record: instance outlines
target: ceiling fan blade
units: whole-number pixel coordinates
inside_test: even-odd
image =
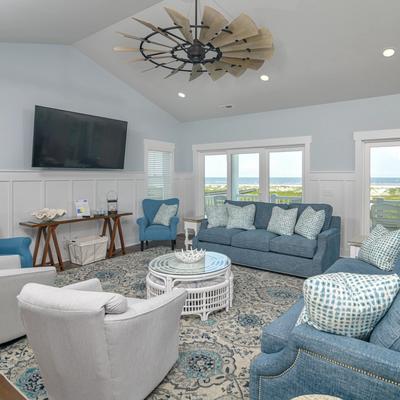
[[[160,64],[147,69],[142,71],[143,73],[145,72],[149,72],[149,71],[157,69],[157,68],[177,62],[177,60],[171,60],[173,61],[162,63]]]
[[[127,38],[139,41],[141,42],[144,41],[144,42],[154,44],[163,47],[169,48],[173,48],[173,46],[171,46],[155,41],[148,40],[148,39],[135,36],[126,33],[120,32],[116,32],[119,34],[126,38]]]
[[[233,65],[225,63],[220,61],[219,64],[220,67],[225,69],[225,71],[234,76],[237,77],[241,76],[246,70],[247,68],[243,66]]]
[[[205,66],[207,70],[209,75],[213,81],[215,81],[223,77],[227,72],[224,68],[222,68],[219,62],[214,62],[216,63],[209,63],[205,64]]]
[[[180,45],[180,44],[177,40],[172,37],[166,32],[152,24],[146,21],[144,21],[134,17],[132,17],[134,20],[140,23],[145,26],[151,30],[160,34],[177,44]]]
[[[167,79],[171,77],[179,72],[185,67],[187,63],[185,62],[183,63],[179,66],[179,67],[174,70],[168,75],[163,79]]]
[[[193,43],[193,37],[189,19],[187,18],[182,14],[175,10],[165,7],[165,9],[168,14],[176,26],[177,26],[181,27],[179,28],[181,32],[185,39],[191,43]]]
[[[200,42],[206,44],[218,34],[224,28],[228,25],[229,21],[219,12],[213,8],[205,5],[202,20],[202,24],[203,26],[201,30],[199,38]]]
[[[269,60],[272,56],[274,51],[273,47],[269,49],[265,49],[247,50],[231,52],[222,52],[222,53],[224,57],[233,58],[245,59],[258,60]]]
[[[117,46],[113,48],[113,51],[118,52],[139,52],[142,50],[139,48],[134,48]],[[143,48],[143,51],[147,51],[155,53],[162,54],[169,53],[169,51],[160,50],[160,49]]]
[[[149,58],[147,58],[141,57],[132,59],[127,61],[127,63],[132,63],[145,61],[149,61],[149,59],[156,59],[154,60],[163,59],[167,59],[172,57],[170,56],[149,56]]]
[[[271,32],[266,28],[261,28],[258,35],[244,39],[236,43],[224,46],[220,49],[223,51],[235,51],[251,49],[251,50],[258,49],[264,49],[273,47],[273,38]]]
[[[227,30],[231,32],[231,33],[223,31],[215,38],[211,42],[214,47],[221,47],[235,42],[236,41],[245,39],[254,36],[258,35],[258,29],[254,21],[247,15],[242,13],[233,21],[227,26]]]
[[[192,70],[191,74],[190,72],[190,77],[189,81],[192,81],[196,79],[202,75],[203,73],[203,69],[201,64],[194,64]]]
[[[234,58],[222,57],[220,61],[231,65],[240,66],[255,70],[259,70],[261,68],[265,61],[263,60],[246,60]]]

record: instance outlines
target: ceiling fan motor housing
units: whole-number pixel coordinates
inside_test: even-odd
[[[198,39],[194,39],[193,43],[189,48],[187,52],[188,54],[188,58],[194,63],[202,63],[205,58],[206,52],[204,46]]]

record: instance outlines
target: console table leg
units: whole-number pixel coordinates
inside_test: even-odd
[[[115,247],[115,240],[117,229],[117,224],[115,220],[112,228],[110,245],[108,253],[108,257],[110,258],[113,256]],[[110,224],[110,229],[111,227],[111,222]]]
[[[47,255],[49,255],[50,259],[51,265],[54,265],[54,261],[53,259],[51,250],[50,245],[50,241],[51,235],[50,228],[44,228],[43,235],[45,239],[45,243],[42,257],[42,261],[41,265],[44,266],[46,266],[47,262]]]
[[[43,227],[39,227],[36,235],[35,244],[33,255],[33,267],[35,267],[38,265],[36,264],[37,260],[38,252],[42,234],[43,229],[44,229]]]
[[[115,224],[117,224],[118,231],[121,247],[122,254],[124,255],[126,254],[125,247],[124,239],[123,234],[120,218],[118,216],[115,221]]]
[[[59,246],[56,231],[56,226],[52,227],[51,226],[50,230],[53,240],[54,245],[56,252],[60,270],[63,271],[64,269],[61,252]]]

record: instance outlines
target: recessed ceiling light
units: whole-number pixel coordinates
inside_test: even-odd
[[[395,54],[395,50],[392,48],[386,48],[388,49],[384,49],[383,54],[384,57],[391,57]]]
[[[186,98],[186,94],[182,92],[179,92],[178,95],[180,98]]]
[[[261,75],[260,78],[262,81],[269,81],[270,79],[268,75]]]

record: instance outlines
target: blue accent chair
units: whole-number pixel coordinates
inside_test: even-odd
[[[24,268],[33,267],[33,261],[32,256],[30,250],[31,238],[27,237],[17,237],[13,238],[0,238],[0,262],[1,260],[1,256],[6,256],[19,255],[20,259],[21,267]]]
[[[153,223],[154,218],[162,204],[171,205],[178,205],[177,212],[179,208],[179,199],[175,198],[162,200],[145,199],[142,204],[144,215],[142,218],[136,219],[139,226],[139,236],[141,244],[141,251],[144,251],[144,242],[148,246],[148,241],[152,240],[161,241],[171,241],[171,249],[174,250],[176,243],[177,227],[179,222],[179,218],[176,215],[171,218],[169,226],[154,224]]]

